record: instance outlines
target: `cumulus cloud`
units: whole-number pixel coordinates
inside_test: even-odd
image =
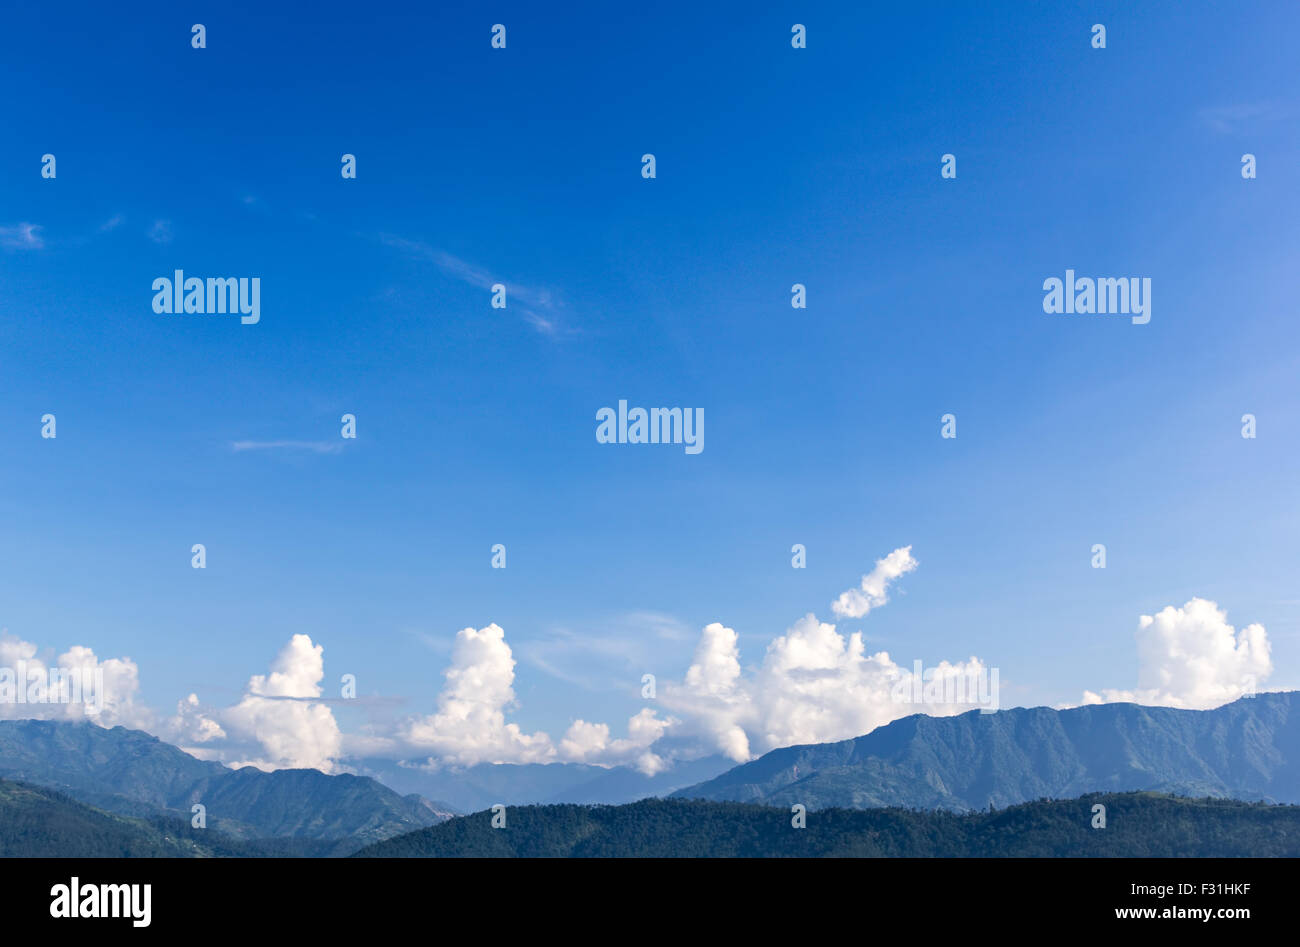
[[[911,554],[911,545],[894,550],[886,557],[877,561],[873,570],[862,578],[860,588],[850,589],[841,594],[832,605],[832,611],[837,617],[854,619],[864,617],[872,610],[888,602],[887,591],[889,584],[901,576],[914,570],[918,564]]]
[[[473,765],[486,762],[505,763],[587,762],[602,765],[631,764],[650,775],[664,768],[668,763],[649,749],[676,721],[658,718],[653,710],[644,709],[629,720],[627,738],[612,738],[608,724],[575,720],[557,746],[546,732],[525,733],[518,725],[505,719],[517,704],[513,687],[516,663],[502,628],[494,623],[480,629],[466,628],[457,633],[436,713],[408,720],[399,731],[398,746],[428,754],[430,765]]]
[[[267,769],[310,767],[337,773],[350,752],[420,761],[432,768],[493,763],[575,762],[631,766],[650,776],[671,766],[673,760],[717,752],[739,763],[780,747],[847,740],[914,713],[942,716],[997,706],[997,672],[975,656],[922,669],[897,663],[886,650],[868,654],[862,631],[843,632],[809,612],[769,642],[758,665],[743,664],[737,631],[716,621],[703,627],[683,679],[659,684],[658,709],[644,708],[628,720],[626,736],[615,737],[608,724],[575,718],[558,742],[542,731],[527,732],[509,718],[518,706],[514,687],[516,660],[501,626],[467,627],[456,633],[434,712],[401,720],[366,736],[345,739],[323,694],[324,648],[306,635],[293,635],[264,673],[251,676],[238,703],[224,708],[205,707],[194,693],[179,702],[174,715],[158,722],[137,702],[139,670],[129,658],[100,659],[80,645],[51,660],[30,643],[0,632],[0,718],[88,719],[152,730],[203,758]],[[1124,701],[1197,709],[1214,707],[1255,691],[1273,670],[1267,633],[1259,623],[1236,630],[1216,603],[1197,598],[1141,617],[1137,633],[1139,669],[1136,689],[1084,693],[1084,703]],[[57,695],[64,682],[49,683],[51,668],[80,669],[103,678],[100,714],[89,715],[85,703],[19,702],[6,696],[4,670],[21,664],[40,692]],[[918,567],[908,545],[889,554],[833,605],[836,614],[857,618],[886,603],[891,582]]]
[[[307,634],[295,634],[272,663],[270,675],[253,675],[248,684],[248,694],[263,697],[287,697],[304,698],[321,696],[320,682],[324,677],[323,646],[314,643]]]
[[[151,722],[152,716],[146,708],[136,703],[139,686],[139,669],[130,658],[109,658],[101,661],[89,647],[75,645],[51,661],[42,658],[38,646],[0,630],[0,719],[89,720],[104,726],[144,727]]]
[[[227,708],[204,709],[194,693],[178,703],[176,714],[165,723],[166,735],[195,755],[207,759],[216,759],[235,767],[249,765],[266,770],[290,768],[315,768],[327,773],[338,771],[343,738],[330,706],[319,699],[322,695],[320,684],[324,676],[323,647],[304,634],[296,634],[273,660],[269,674],[251,676],[240,702]]]
[[[437,713],[408,721],[402,736],[407,743],[443,759],[463,765],[472,765],[479,762],[544,762],[554,757],[555,749],[546,733],[525,734],[516,723],[506,723],[505,714],[516,703],[513,687],[515,662],[502,628],[493,623],[481,629],[465,628],[456,634],[450,667],[445,671],[445,685],[439,697]]]
[[[777,747],[852,738],[910,713],[953,714],[981,706],[974,686],[952,687],[955,681],[969,682],[988,674],[980,659],[941,664],[927,671],[898,666],[885,651],[867,655],[861,631],[846,635],[809,613],[769,644],[762,665],[747,672],[741,663],[737,631],[715,621],[703,629],[683,681],[664,683],[658,699],[672,716],[661,716],[648,707],[629,719],[627,738],[612,738],[608,724],[576,719],[556,745],[545,732],[526,733],[506,718],[515,707],[515,659],[498,625],[459,631],[436,713],[407,721],[393,751],[409,748],[428,755],[428,765],[471,765],[482,762],[585,762],[603,765],[627,764],[651,775],[671,765],[663,739],[671,735],[674,750],[692,754],[717,752],[740,762]],[[837,611],[857,618],[887,602],[888,583],[917,567],[909,545],[879,560],[857,589],[840,597]]]
[[[218,723],[204,712],[196,694],[192,693],[178,703],[176,715],[164,725],[172,736],[186,743],[204,744],[212,741],[227,739],[227,734]]]
[[[666,706],[683,714],[689,720],[684,732],[701,734],[708,746],[734,760],[744,760],[750,758],[750,742],[746,727],[756,719],[751,690],[742,680],[737,632],[716,622],[704,627],[693,658],[682,685],[666,684],[662,699]]]
[[[1138,685],[1135,690],[1106,689],[1099,694],[1085,690],[1083,703],[1126,702],[1191,709],[1210,709],[1252,693],[1273,671],[1266,628],[1256,622],[1238,631],[1227,620],[1226,612],[1212,601],[1194,597],[1180,608],[1169,605],[1153,616],[1141,615],[1136,635],[1139,661]]]
[[[629,736],[625,739],[610,739],[610,730],[607,724],[592,724],[579,719],[572,724],[560,744],[560,754],[565,761],[598,763],[604,765],[626,764],[633,766],[647,776],[652,776],[668,767],[670,762],[650,749],[678,721],[673,718],[660,719],[654,710],[647,708],[630,718],[628,726]]]
[[[194,692],[177,702],[175,714],[160,717],[136,702],[140,672],[130,658],[99,660],[91,649],[76,645],[54,660],[43,658],[36,645],[0,631],[0,719],[29,718],[94,721],[105,726],[121,725],[153,732],[198,757],[237,767],[251,765],[261,769],[314,768],[327,773],[343,771],[344,737],[323,692],[324,648],[305,634],[294,635],[275,657],[267,673],[250,676],[239,702],[227,707],[206,706]],[[436,713],[409,720],[388,735],[352,736],[347,749],[383,755],[427,755],[433,765],[470,765],[481,762],[583,762],[601,765],[631,765],[651,776],[671,764],[650,749],[677,721],[646,708],[630,718],[626,737],[614,738],[608,725],[576,719],[557,746],[545,732],[527,733],[505,716],[515,705],[513,656],[501,627],[491,624],[482,629],[467,628],[458,633]],[[82,698],[72,699],[73,672],[86,682]]]
[[[685,719],[676,734],[698,736],[707,751],[721,753],[738,763],[783,746],[837,741],[856,737],[899,718],[919,712],[941,717],[980,707],[975,682],[989,671],[977,657],[958,663],[944,662],[929,671],[898,666],[885,650],[868,656],[860,631],[846,636],[810,612],[769,644],[762,665],[747,674],[742,671],[735,631],[716,623],[706,627],[683,683],[664,685],[663,704]],[[925,704],[916,706],[918,691]]]
[[[715,622],[704,627],[684,679],[661,688],[662,713],[647,707],[628,719],[626,736],[615,737],[606,723],[576,718],[557,742],[543,731],[527,732],[508,718],[517,709],[514,654],[500,625],[458,631],[434,713],[408,718],[369,736],[348,738],[346,747],[396,758],[425,759],[430,766],[517,763],[575,762],[632,766],[649,775],[671,766],[670,755],[720,752],[739,761],[777,747],[853,737],[919,709],[897,688],[914,674],[894,663],[885,651],[867,656],[860,631],[846,636],[809,613],[771,643],[759,668],[747,671],[741,665],[737,631]],[[295,635],[274,659],[268,673],[251,676],[238,703],[224,708],[206,707],[195,693],[178,702],[175,714],[157,724],[161,735],[202,758],[269,769],[306,766],[336,772],[346,741],[320,688],[324,675],[323,648],[306,635]],[[887,602],[889,583],[917,566],[907,546],[880,560],[860,585],[836,601],[836,612],[857,618]],[[112,682],[110,702],[127,706],[138,685],[133,663],[103,662]],[[941,676],[983,669],[975,658],[966,663],[940,665]],[[939,714],[969,709],[970,703],[927,703],[926,712]],[[65,659],[84,663],[95,659],[87,649],[74,649]]]

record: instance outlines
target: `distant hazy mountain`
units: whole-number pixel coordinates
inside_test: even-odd
[[[268,773],[249,767],[234,771],[217,763],[201,761],[145,733],[120,727],[107,729],[88,723],[25,720],[0,722],[0,777],[52,788],[82,802],[118,814],[140,817],[171,816],[190,824],[192,804],[205,805],[208,828],[242,838],[280,837],[323,840],[355,839],[359,845],[439,822],[452,814],[417,796],[403,797],[370,778],[347,775],[327,775],[315,770],[285,770]]]
[[[585,764],[487,764],[430,771],[383,760],[364,759],[357,768],[399,791],[438,799],[461,812],[479,812],[496,804],[519,805],[554,803],[597,803],[618,804],[666,794],[729,770],[735,764],[717,755],[698,760],[675,763],[671,769],[649,778],[633,768],[621,766],[607,768]]]
[[[508,809],[505,829],[492,828],[490,813],[477,813],[381,842],[358,852],[354,857],[1152,857],[1300,856],[1300,808],[1223,800],[1190,800],[1155,794],[1095,794],[1068,801],[1039,801],[996,812],[953,813],[894,809],[851,810],[835,809],[807,813],[805,828],[794,828],[790,810],[753,805],[676,800],[648,800],[624,806],[545,806]],[[1092,805],[1106,806],[1107,827],[1092,828]]]
[[[541,801],[553,804],[574,803],[597,804],[617,804],[628,803],[651,797],[666,796],[677,790],[725,772],[735,766],[734,762],[718,755],[691,761],[676,761],[670,769],[649,778],[636,770],[623,766],[600,770],[591,780],[574,785]]]
[[[1058,711],[1046,708],[1014,709],[991,714],[969,713],[952,717],[910,716],[849,741],[778,749],[708,781],[676,792],[675,797],[764,803],[786,807],[800,802],[810,809],[896,806],[961,810],[1001,807],[1041,798],[1070,798],[1086,793],[1140,790],[1290,803],[1300,802],[1300,692],[1257,695],[1213,710],[1196,711],[1123,704],[1093,705]]]

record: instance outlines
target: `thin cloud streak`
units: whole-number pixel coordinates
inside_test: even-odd
[[[43,227],[26,222],[22,222],[16,225],[0,226],[0,246],[12,249],[43,249],[45,245],[44,241],[39,232]]]
[[[232,449],[236,452],[241,452],[261,450],[304,450],[322,454],[340,452],[343,448],[343,442],[281,440],[277,441],[238,441],[232,442]]]
[[[555,336],[561,329],[554,314],[561,306],[554,292],[548,289],[527,286],[498,277],[493,277],[488,271],[428,244],[381,232],[377,239],[384,245],[415,257],[427,260],[448,276],[473,287],[489,292],[497,282],[507,287],[507,309],[512,302],[517,305],[525,320],[535,329],[544,335]],[[535,310],[543,310],[550,315],[541,314]]]

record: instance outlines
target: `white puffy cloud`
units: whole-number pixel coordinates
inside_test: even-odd
[[[445,685],[439,697],[437,713],[408,721],[401,736],[408,745],[462,766],[482,762],[544,763],[554,758],[557,752],[546,733],[525,734],[516,723],[505,723],[506,711],[515,705],[515,694],[513,689],[515,661],[502,629],[494,623],[481,629],[465,628],[456,634],[450,666],[445,672]]]
[[[268,769],[308,767],[334,772],[342,738],[329,706],[319,701],[323,676],[323,648],[304,635],[295,635],[274,660],[269,674],[252,676],[240,703],[225,709],[205,708],[194,693],[178,702],[175,715],[163,719],[138,702],[139,668],[130,658],[98,659],[91,648],[75,645],[52,661],[42,658],[36,645],[0,631],[0,719],[31,718],[91,721],[107,727],[119,725],[152,732],[204,758]],[[20,673],[26,680],[22,703],[16,699]],[[80,680],[80,700],[73,688],[73,674]]]
[[[911,554],[911,545],[896,549],[887,556],[877,561],[872,571],[863,577],[859,588],[850,589],[841,594],[832,605],[832,611],[837,617],[854,619],[864,617],[873,609],[888,602],[887,591],[889,584],[901,576],[914,570],[918,564]]]
[[[89,720],[104,726],[145,727],[153,720],[149,709],[136,703],[139,686],[139,667],[129,658],[98,659],[91,648],[75,645],[51,661],[41,658],[38,646],[0,630],[0,719],[18,719]]]
[[[808,613],[770,642],[758,666],[742,665],[737,631],[717,622],[704,626],[682,681],[660,683],[659,710],[643,709],[629,719],[626,737],[614,737],[608,724],[575,718],[558,743],[541,731],[529,733],[507,718],[516,708],[514,655],[501,627],[464,628],[456,636],[435,711],[345,739],[320,688],[324,677],[323,648],[306,635],[293,635],[264,674],[253,675],[235,706],[209,709],[193,694],[178,702],[175,715],[160,721],[136,702],[140,674],[130,658],[99,660],[89,648],[74,646],[53,662],[30,643],[0,632],[0,718],[89,719],[151,730],[203,758],[267,769],[310,767],[338,773],[341,759],[353,754],[426,759],[431,767],[500,763],[576,762],[633,766],[649,776],[672,766],[672,759],[718,752],[739,763],[779,747],[850,739],[915,712],[941,716],[997,705],[997,672],[975,657],[923,669],[897,664],[886,650],[868,654],[861,631],[844,632]],[[1214,707],[1254,691],[1273,671],[1268,636],[1259,623],[1236,630],[1216,603],[1197,598],[1141,617],[1137,633],[1139,671],[1136,689],[1084,693],[1084,702],[1126,701],[1198,709]],[[22,662],[37,686],[31,694],[49,694],[49,669],[82,670],[101,677],[100,714],[88,715],[86,703],[19,703],[5,696],[3,671]],[[837,615],[860,617],[888,602],[889,583],[918,567],[909,545],[892,552],[832,605]]]
[[[750,689],[742,679],[737,632],[716,622],[704,627],[683,684],[665,683],[662,702],[688,719],[683,732],[701,735],[710,751],[717,751],[734,760],[750,759],[750,740],[747,729],[757,718]]]
[[[896,664],[885,651],[867,656],[860,631],[845,636],[810,613],[769,644],[762,664],[750,674],[741,674],[736,632],[715,623],[705,628],[694,660],[682,684],[665,684],[663,703],[685,719],[677,733],[699,737],[706,749],[740,762],[780,747],[842,740],[859,736],[896,719],[919,712],[937,716],[955,714],[979,707],[975,682],[988,671],[977,658],[954,664],[945,661],[913,682],[915,672]],[[918,706],[915,699],[918,692],[923,704]]]
[[[570,727],[560,745],[570,758],[581,761],[587,756],[603,750],[608,745],[610,731],[608,725],[590,723],[578,718]]]
[[[852,739],[899,718],[920,712],[939,717],[997,705],[997,672],[975,657],[923,670],[917,661],[911,670],[896,663],[885,650],[867,655],[861,631],[845,635],[810,612],[769,643],[761,665],[748,671],[742,668],[736,631],[716,622],[705,627],[683,682],[664,684],[662,703],[684,719],[673,730],[675,737],[693,737],[705,752],[718,752],[738,762],[780,747]],[[918,566],[909,546],[894,550],[863,577],[860,588],[843,593],[832,606],[838,616],[859,617],[886,603],[889,583]]]
[[[860,631],[845,637],[831,624],[819,622],[811,612],[770,644],[755,683],[762,712],[761,748],[765,750],[789,745],[828,742],[862,735],[892,720],[921,711],[936,717],[971,710],[971,702],[934,701],[931,689],[922,708],[909,703],[912,673],[895,663],[885,650],[868,656]],[[938,672],[946,677],[958,673],[978,673],[984,666],[975,658],[958,666],[943,662]]]
[[[652,775],[670,766],[669,753],[719,752],[739,761],[780,746],[849,738],[919,709],[909,700],[911,672],[894,664],[886,651],[867,656],[860,631],[847,636],[809,614],[772,642],[760,667],[747,673],[741,666],[737,632],[717,622],[704,627],[683,682],[665,684],[660,700],[672,717],[646,707],[629,719],[626,737],[614,737],[608,724],[576,718],[557,744],[543,731],[529,733],[507,718],[516,707],[514,656],[500,625],[458,631],[435,712],[347,740],[347,750],[427,759],[432,766],[566,761],[631,766]],[[205,758],[262,768],[315,767],[329,773],[338,769],[346,741],[320,688],[324,675],[323,648],[306,635],[295,635],[276,656],[267,674],[252,675],[239,702],[227,708],[206,708],[193,693],[177,703],[176,713],[159,724],[160,735]],[[889,582],[917,567],[909,546],[894,551],[834,604],[837,613],[859,617],[886,602]],[[112,661],[102,663],[119,694],[116,705],[128,704],[138,685],[133,663]],[[944,678],[982,669],[977,659],[963,664],[940,664],[938,674]],[[968,709],[972,704],[935,702],[927,697],[926,712],[939,714]],[[73,649],[66,658],[81,663],[95,660],[87,649]]]
[[[248,694],[264,697],[281,697],[308,698],[321,696],[320,683],[324,676],[323,646],[314,643],[307,634],[295,634],[273,661],[269,675],[256,675],[250,678],[247,688]]]
[[[1085,690],[1083,703],[1125,702],[1193,709],[1210,709],[1252,693],[1273,671],[1266,628],[1256,622],[1238,631],[1227,620],[1226,613],[1213,601],[1194,597],[1179,609],[1169,605],[1153,616],[1141,615],[1136,635],[1139,661],[1138,685],[1135,690],[1106,689],[1099,694]]]
[[[578,719],[569,728],[559,747],[561,758],[573,762],[595,762],[604,765],[626,764],[633,766],[649,777],[669,767],[669,762],[649,749],[678,721],[672,718],[660,719],[654,710],[645,707],[628,721],[628,738],[611,740],[609,727],[605,724],[594,724]]]
[[[239,702],[230,708],[205,709],[193,693],[177,704],[177,713],[163,725],[164,735],[198,757],[218,760],[235,767],[251,765],[261,769],[312,768],[328,773],[338,771],[342,747],[342,735],[329,705],[316,699],[322,696],[320,684],[324,676],[323,646],[313,643],[309,635],[297,634],[284,646],[273,661],[268,675],[252,675]]]
[[[220,713],[220,721],[235,740],[254,740],[260,747],[260,757],[231,765],[253,765],[263,769],[298,768],[316,768],[328,773],[333,771],[341,748],[341,735],[330,706],[309,699],[321,697],[320,683],[324,676],[323,646],[313,643],[309,636],[296,633],[277,656],[268,675],[252,676],[240,703]]]
[[[192,693],[178,703],[176,715],[167,722],[165,728],[171,737],[182,743],[193,743],[202,744],[227,738],[227,734],[216,721],[203,710],[196,694]]]
[[[436,713],[405,721],[392,748],[398,752],[414,750],[428,755],[429,765],[472,765],[485,762],[506,763],[586,762],[601,765],[631,764],[651,776],[669,764],[649,749],[677,721],[659,718],[652,709],[644,709],[629,719],[627,738],[612,738],[609,725],[575,719],[557,746],[545,732],[525,733],[517,724],[507,722],[507,713],[516,707],[514,684],[516,662],[502,628],[494,623],[480,629],[466,628],[457,633]]]

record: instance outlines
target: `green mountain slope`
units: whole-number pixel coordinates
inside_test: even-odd
[[[312,840],[353,840],[357,846],[439,822],[452,814],[416,796],[403,797],[372,779],[347,775],[327,775],[315,770],[285,770],[268,773],[249,767],[235,771],[214,762],[201,761],[145,733],[120,727],[107,729],[88,723],[23,720],[0,722],[0,777],[54,789],[89,805],[119,814],[146,818],[164,815],[190,824],[192,804],[205,805],[208,828],[241,838],[258,839],[273,836]]]
[[[92,808],[54,791],[26,784],[0,780],[0,857],[214,857],[247,854],[252,851],[216,834],[201,838],[180,830],[182,824],[162,825],[115,815]]]
[[[1148,793],[1090,795],[1069,801],[1038,801],[999,811],[958,814],[942,810],[914,811],[899,809],[829,810],[807,813],[806,828],[794,829],[790,810],[765,806],[680,800],[649,800],[622,806],[532,806],[506,810],[506,828],[492,828],[490,811],[460,818],[367,847],[352,857],[1282,857],[1300,857],[1300,808],[1214,799],[1195,800]],[[1107,807],[1107,828],[1092,828],[1092,806],[1099,803]]]
[[[1061,711],[1043,708],[1005,710],[994,714],[969,713],[953,717],[909,716],[853,740],[779,749],[703,783],[674,793],[675,797],[767,803],[784,806],[800,803],[811,809],[895,806],[964,810],[1006,806],[1038,798],[1068,798],[1086,793],[1140,790],[1293,803],[1300,802],[1300,693],[1262,694],[1205,712],[1124,704],[1093,705]]]

